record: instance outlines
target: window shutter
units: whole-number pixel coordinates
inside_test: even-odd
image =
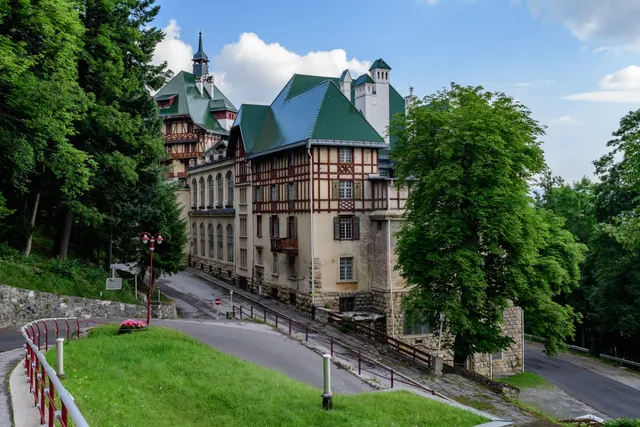
[[[334,199],[339,199],[339,180],[332,180],[332,191],[331,198]]]
[[[359,217],[355,216],[354,215],[353,222],[353,239],[355,240],[359,240],[360,232],[359,228],[360,224]]]
[[[269,220],[269,237],[273,237],[273,217],[270,217]]]
[[[354,181],[354,199],[358,200],[362,198],[362,182],[360,181]]]
[[[294,190],[293,194],[294,196],[294,200],[298,200],[298,186],[297,182],[294,182]]]
[[[334,216],[334,240],[340,240],[340,217],[336,216],[335,218]]]

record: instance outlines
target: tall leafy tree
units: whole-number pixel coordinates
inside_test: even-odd
[[[480,87],[468,87],[452,84],[450,88],[443,90],[416,102],[405,115],[393,118],[389,132],[398,140],[392,151],[398,184],[412,186],[396,248],[399,270],[412,289],[405,303],[410,318],[421,317],[435,323],[442,312],[445,316],[445,326],[455,338],[453,345],[456,357],[460,361],[473,354],[500,351],[513,342],[502,331],[503,312],[512,302],[536,314],[536,330],[549,339],[546,347],[551,354],[561,347],[563,338],[573,332],[573,310],[553,302],[553,295],[576,285],[583,250],[560,225],[561,221],[550,213],[536,212],[529,194],[529,180],[544,170],[545,164],[539,139],[545,131],[531,116],[527,108],[501,93],[486,92]]]
[[[26,237],[24,251],[27,256],[30,252],[32,235],[38,212],[41,194],[45,191],[77,197],[89,189],[93,165],[90,156],[71,145],[67,139],[73,132],[73,121],[81,118],[85,108],[85,99],[77,83],[76,59],[80,52],[82,29],[77,12],[69,0],[55,0],[39,1],[31,0],[15,1],[1,0],[0,5],[0,111],[0,155],[3,160],[0,164],[0,183],[11,204],[22,209],[23,233]],[[28,207],[22,206],[28,201]]]

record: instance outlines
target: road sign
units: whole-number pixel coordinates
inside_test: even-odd
[[[106,289],[109,290],[121,290],[122,288],[122,279],[120,278],[107,278],[106,281]]]
[[[216,306],[220,305],[221,303],[221,299],[218,297],[214,299],[216,300],[214,301]]]

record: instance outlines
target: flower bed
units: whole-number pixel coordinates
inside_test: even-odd
[[[120,325],[118,332],[120,334],[125,333],[129,333],[135,331],[146,330],[147,326],[146,322],[139,320],[130,319],[123,321]]]

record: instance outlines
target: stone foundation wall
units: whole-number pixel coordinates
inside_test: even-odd
[[[102,318],[146,318],[147,308],[143,305],[129,304],[111,301],[57,295],[53,294],[0,285],[0,328],[12,325],[23,325],[31,321],[44,318],[63,317],[75,317],[87,319]],[[169,304],[152,304],[152,316],[158,318],[177,318],[176,304]]]
[[[522,351],[523,347],[522,324],[522,309],[519,307],[512,306],[504,311],[504,323],[503,330],[506,335],[511,337],[515,342],[512,346],[502,352],[502,358],[493,358],[488,354],[477,354],[472,357],[469,363],[471,370],[488,377],[497,377],[520,373],[522,370]]]
[[[235,264],[215,259],[193,255],[189,255],[189,266],[210,274],[215,277],[230,283],[235,283],[236,278],[235,271]]]

